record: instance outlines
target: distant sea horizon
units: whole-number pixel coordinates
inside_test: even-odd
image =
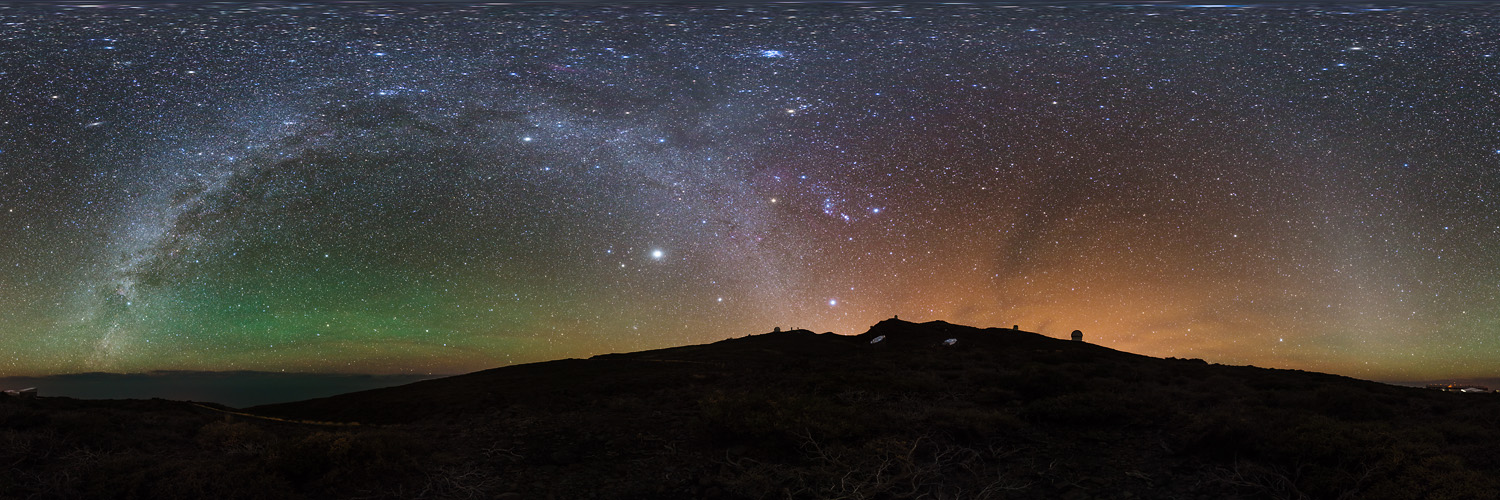
[[[392,375],[295,373],[248,371],[153,371],[141,373],[110,373],[100,372],[39,376],[22,376],[0,377],[0,390],[36,387],[40,397],[68,397],[80,399],[148,399],[155,398],[216,403],[237,408],[303,400],[406,384],[424,380],[446,377],[454,374],[396,374]]]
[[[210,402],[237,408],[304,400],[407,384],[420,381],[448,377],[458,374],[339,374],[244,371],[191,371],[160,370],[140,373],[118,373],[96,372],[39,376],[18,376],[0,377],[0,390],[36,387],[41,397],[67,397],[79,399],[146,399],[157,398],[185,401]],[[1424,387],[1429,384],[1449,384],[1478,385],[1500,390],[1500,377],[1455,377],[1440,379],[1418,380],[1373,380],[1380,383],[1411,387]]]
[[[1424,380],[1414,381],[1379,381],[1379,382],[1393,385],[1415,387],[1425,387],[1432,384],[1450,384],[1483,386],[1492,389],[1500,389],[1500,377],[1457,377],[1453,378]]]

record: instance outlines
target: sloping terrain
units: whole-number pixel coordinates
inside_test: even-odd
[[[171,401],[79,401],[49,398],[0,402],[0,465],[0,496],[46,498],[689,498],[1495,498],[1500,482],[1500,402],[1494,395],[1441,393],[1315,373],[1208,364],[1200,360],[1159,359],[1013,330],[888,320],[855,337],[793,330],[677,348],[515,366],[321,399],[244,409],[242,415]]]

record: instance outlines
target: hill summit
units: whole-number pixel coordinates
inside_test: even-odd
[[[1,496],[183,498],[213,496],[244,498],[1051,498],[1080,499],[1179,498],[1496,498],[1500,468],[1500,401],[1491,395],[1456,394],[1393,386],[1320,373],[1209,364],[1201,360],[1158,359],[1012,329],[976,328],[942,322],[914,323],[891,319],[853,337],[791,329],[708,344],[520,365],[313,400],[236,410],[172,401],[80,401],[55,398],[0,401],[0,462],[17,465],[0,472]]]

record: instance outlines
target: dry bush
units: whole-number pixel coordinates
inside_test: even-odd
[[[273,444],[274,437],[256,425],[246,422],[217,421],[207,424],[200,428],[195,440],[203,448],[231,455],[260,455]]]
[[[1032,485],[1010,473],[1014,465],[1012,457],[1018,450],[998,447],[978,448],[934,441],[924,436],[908,439],[884,438],[871,441],[857,447],[821,443],[808,432],[801,436],[802,461],[795,463],[763,462],[744,457],[723,459],[719,481],[731,495],[754,498],[779,497],[787,498],[856,499],[892,498],[975,499],[1003,498],[1009,493],[1025,490]]]

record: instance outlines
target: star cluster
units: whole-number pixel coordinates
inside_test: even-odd
[[[1500,358],[1500,107],[1500,12],[1489,6],[1426,6],[950,5],[858,4],[791,5],[134,4],[130,6],[0,5],[0,375],[172,369],[452,373],[520,362],[711,341],[783,327],[855,333],[886,317],[1021,328],[1057,336],[1081,328],[1091,342],[1144,354],[1317,370],[1384,379],[1488,375]]]

